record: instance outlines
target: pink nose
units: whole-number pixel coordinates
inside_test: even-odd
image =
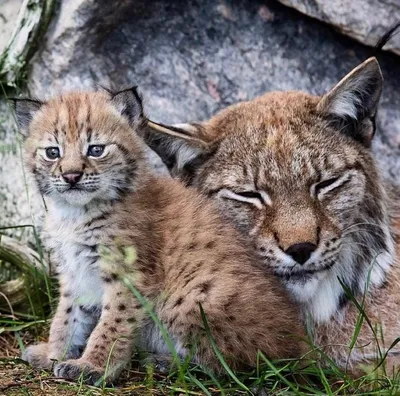
[[[66,182],[72,185],[76,184],[81,178],[83,174],[82,172],[72,172],[68,173],[63,173],[62,176],[65,182]]]

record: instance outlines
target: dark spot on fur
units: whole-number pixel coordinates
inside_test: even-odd
[[[128,323],[135,323],[136,321],[137,320],[133,317],[129,318],[127,320]]]
[[[187,263],[186,261],[180,270],[177,275],[177,278],[179,278],[187,268],[189,265],[188,261]]]
[[[107,335],[103,333],[101,337],[105,340],[107,339]]]
[[[115,319],[116,324],[117,323],[121,323],[122,321],[122,319],[118,317],[118,318]]]
[[[198,244],[195,242],[193,242],[189,244],[188,249],[189,250],[193,250],[197,248]]]
[[[72,306],[71,306],[67,308],[66,311],[67,314],[71,313],[72,309]]]
[[[173,307],[174,308],[175,308],[179,306],[183,303],[184,300],[183,297],[179,297],[175,303]]]
[[[218,325],[214,325],[214,330],[216,334],[221,333],[223,333],[222,328]]]
[[[209,241],[205,246],[205,248],[210,249],[214,248],[215,246],[215,241]]]
[[[387,288],[389,285],[389,280],[387,279],[385,279],[381,286],[382,289]]]
[[[111,326],[110,328],[109,326],[109,331],[115,333],[117,332],[117,328],[113,326]]]
[[[201,294],[202,293],[207,293],[210,289],[211,285],[210,282],[204,282],[198,286],[198,288]]]
[[[168,322],[168,324],[171,328],[172,327],[174,323],[177,319],[178,318],[178,314],[174,315]]]
[[[64,325],[68,325],[69,321],[68,323],[68,320],[65,320],[64,323]]]
[[[106,283],[111,283],[112,279],[109,277],[102,277],[102,280]]]
[[[126,306],[123,304],[119,304],[118,306],[118,310],[122,311],[126,310]]]
[[[107,303],[104,307],[105,310],[109,310],[110,309],[110,305],[108,304]]]
[[[196,273],[192,273],[190,274],[186,274],[184,278],[184,282],[183,287],[184,289],[197,275]]]

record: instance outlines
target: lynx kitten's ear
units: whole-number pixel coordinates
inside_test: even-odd
[[[116,93],[111,93],[111,101],[114,106],[128,121],[131,126],[136,127],[141,124],[144,120],[144,114],[142,100],[141,96],[138,92],[136,86]]]
[[[366,61],[357,67],[345,77],[327,94],[322,98],[318,105],[318,110],[327,115],[330,120],[335,123],[340,131],[350,136],[367,147],[370,146],[375,130],[375,117],[382,90],[383,78],[378,62],[375,58],[371,58]]]
[[[143,137],[147,145],[158,154],[173,176],[178,177],[189,185],[195,172],[213,153],[212,145],[206,139],[202,125],[198,124],[179,124],[172,126],[156,123],[147,119],[147,126]]]
[[[39,111],[43,104],[43,102],[37,100],[29,99],[23,99],[13,98],[11,100],[14,106],[14,110],[20,133],[24,136],[27,137],[29,133],[29,126],[35,114]]]

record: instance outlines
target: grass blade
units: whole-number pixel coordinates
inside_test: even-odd
[[[201,304],[199,302],[201,316],[202,318],[203,324],[205,328],[207,337],[211,345],[214,352],[218,358],[221,364],[224,368],[230,377],[236,382],[238,386],[250,394],[252,394],[252,393],[248,388],[248,387],[241,382],[233,372],[229,366],[226,362],[219,350],[211,333],[206,316]]]

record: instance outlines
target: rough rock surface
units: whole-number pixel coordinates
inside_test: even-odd
[[[13,32],[17,18],[22,2],[22,0],[1,0],[0,3],[0,55],[5,48]]]
[[[24,171],[21,149],[21,138],[17,131],[14,119],[12,116],[10,103],[0,100],[0,232],[20,237],[34,241],[32,227],[18,227],[33,224],[40,224],[41,217],[43,213],[43,202],[37,194],[30,194],[33,188]],[[4,227],[17,227],[6,230],[1,230]],[[28,199],[31,195],[34,199]]]
[[[249,99],[271,90],[302,90],[321,95],[348,72],[371,55],[372,50],[334,31],[328,26],[274,1],[256,0],[189,0],[185,3],[172,0],[124,0],[116,3],[107,1],[69,0],[62,2],[41,49],[33,60],[29,81],[30,90],[33,95],[44,97],[65,89],[94,86],[98,82],[113,87],[139,86],[145,98],[148,112],[153,119],[167,123],[205,119],[220,109],[236,101]],[[378,133],[374,148],[387,176],[400,185],[400,83],[399,76],[400,59],[391,53],[381,53],[379,57],[386,81],[378,122]],[[12,185],[19,176],[9,171],[0,156],[0,181],[6,184],[7,194],[19,199],[25,193]],[[20,206],[21,215],[12,220],[17,224],[25,215]]]
[[[342,33],[354,38],[362,43],[373,46],[384,33],[387,29],[400,20],[400,0],[279,0],[281,3],[294,8],[307,15],[332,25]],[[400,55],[400,36],[396,36],[385,48],[394,52]]]

